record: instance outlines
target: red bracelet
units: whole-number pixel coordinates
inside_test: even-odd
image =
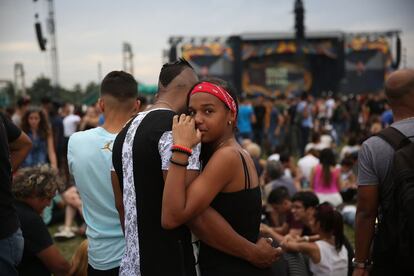
[[[174,145],[171,147],[171,151],[179,151],[184,153],[188,153],[186,154],[190,155],[192,154],[192,149],[182,146],[178,145]]]

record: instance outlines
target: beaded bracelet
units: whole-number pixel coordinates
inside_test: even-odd
[[[176,161],[171,157],[170,159],[170,163],[174,164],[179,166],[186,167],[190,164],[189,163],[188,161],[185,163],[178,162]]]
[[[185,154],[188,156],[191,156],[191,153],[185,150],[177,148],[173,148],[172,147],[171,152],[177,152]]]
[[[179,152],[187,153],[189,155],[193,154],[192,153],[192,149],[179,145],[174,145],[171,147],[171,151],[181,151]]]

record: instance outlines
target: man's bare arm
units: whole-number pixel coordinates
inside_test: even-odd
[[[377,216],[378,210],[378,185],[363,185],[358,187],[357,204],[356,220],[355,235],[355,257],[356,261],[364,261],[370,258],[370,248],[374,234],[375,222]]]
[[[272,247],[266,239],[260,239],[256,244],[249,241],[237,233],[219,213],[210,207],[208,209],[187,224],[195,235],[208,245],[230,255],[238,257],[247,261],[258,267],[268,267],[281,255],[281,250]]]
[[[121,226],[123,232],[125,235],[125,229],[124,222],[125,216],[123,200],[123,195],[117,175],[114,171],[111,171],[111,180],[114,196],[115,202],[115,206],[118,212]]]
[[[278,258],[281,253],[280,249],[273,248],[264,238],[260,240],[255,244],[247,240],[243,237],[239,235],[221,215],[211,207],[210,207],[193,220],[188,222],[187,225],[196,236],[205,243],[214,248],[233,256],[239,257],[259,267],[268,267]],[[186,187],[197,177],[199,173],[193,170],[188,170],[186,176]],[[164,181],[168,173],[168,171],[163,171]]]
[[[10,155],[11,163],[13,172],[14,171],[16,171],[24,160],[30,151],[32,147],[32,143],[29,137],[23,132],[21,132],[20,136],[15,140],[13,142],[9,143]]]

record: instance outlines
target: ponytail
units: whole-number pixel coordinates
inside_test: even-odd
[[[326,148],[321,151],[320,156],[320,163],[322,166],[322,182],[324,187],[329,187],[332,178],[331,167],[336,165],[336,162],[334,153],[331,148]]]
[[[322,181],[323,179],[322,183],[324,187],[329,187],[331,182],[331,172],[330,165],[328,164],[322,164],[322,174],[323,176]]]
[[[334,210],[333,213],[333,234],[335,238],[335,246],[337,251],[340,251],[344,243],[345,238],[344,235],[343,224],[343,220],[342,216],[338,211]]]
[[[335,247],[337,251],[340,251],[344,243],[345,237],[343,231],[343,219],[341,214],[337,211],[328,203],[324,202],[316,207],[315,215],[315,220],[319,222],[322,230],[327,233],[331,233],[335,238]]]

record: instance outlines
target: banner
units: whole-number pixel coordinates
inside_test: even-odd
[[[385,37],[379,37],[375,39],[368,39],[368,37],[360,37],[348,36],[346,40],[345,53],[345,78],[340,90],[342,92],[355,94],[364,93],[376,92],[383,89],[386,76],[392,71],[391,68],[392,58],[389,44]]]
[[[215,42],[200,45],[196,45],[188,43],[183,45],[181,49],[182,51],[182,57],[189,61],[194,68],[196,72],[201,78],[210,77],[215,77],[223,79],[227,81],[232,82],[233,72],[233,62],[234,58],[232,49],[228,45]]]

